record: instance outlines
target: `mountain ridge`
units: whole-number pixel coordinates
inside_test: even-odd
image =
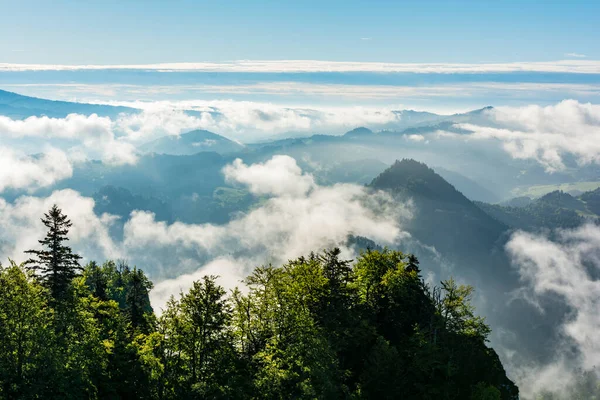
[[[129,107],[105,105],[84,103],[45,99],[36,97],[22,95],[14,92],[7,91],[0,89],[0,115],[4,115],[16,119],[24,119],[31,116],[45,116],[57,118],[63,118],[70,114],[75,113],[88,115],[93,114],[113,118],[122,113],[137,113],[141,110]]]
[[[178,135],[169,135],[161,137],[140,146],[140,150],[145,153],[151,153],[177,155],[190,155],[205,151],[209,151],[224,154],[238,152],[243,150],[245,146],[216,133],[205,130],[198,129]]]

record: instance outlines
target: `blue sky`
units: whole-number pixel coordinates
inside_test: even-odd
[[[585,55],[589,58],[600,58],[600,51],[597,40],[600,35],[600,1],[575,1],[335,1],[180,1],[132,1],[0,0],[0,63],[124,64],[169,62],[219,61],[246,59],[303,59],[404,62],[496,62],[558,60],[570,53]]]
[[[433,110],[463,110],[491,105],[551,104],[570,98],[585,102],[600,102],[600,22],[600,1],[322,1],[154,1],[82,1],[0,0],[0,89],[51,99],[86,101],[226,100],[271,102],[289,105],[390,105]],[[304,62],[245,65],[235,60],[316,60],[324,63]],[[155,64],[189,63],[174,69]],[[92,71],[79,68],[94,65]],[[106,64],[119,67],[107,70]]]

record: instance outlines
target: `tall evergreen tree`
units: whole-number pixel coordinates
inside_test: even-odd
[[[153,311],[150,302],[149,293],[153,286],[142,270],[135,268],[133,270],[125,269],[126,292],[125,297],[125,310],[127,318],[131,325],[132,329],[137,330],[143,333],[149,333],[152,329],[153,319]]]
[[[65,245],[64,242],[69,240],[67,236],[72,223],[62,212],[55,203],[41,221],[49,229],[44,239],[37,241],[46,249],[40,250],[28,250],[26,253],[35,255],[25,263],[38,273],[42,281],[49,290],[53,299],[58,302],[64,299],[73,279],[82,269],[79,263],[81,256],[73,253],[71,248]]]

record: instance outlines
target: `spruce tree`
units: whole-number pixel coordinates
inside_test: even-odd
[[[42,282],[49,290],[54,301],[59,302],[65,298],[72,280],[82,269],[79,263],[80,256],[72,252],[72,249],[64,244],[65,241],[69,240],[67,236],[72,223],[55,204],[44,216],[41,220],[48,230],[44,239],[37,241],[43,246],[44,250],[29,250],[25,252],[34,255],[34,258],[30,258],[26,263],[30,268],[37,272]]]
[[[410,254],[409,256],[408,254],[408,264],[406,268],[407,272],[417,272],[417,274],[420,274],[419,262],[417,258],[414,254]]]

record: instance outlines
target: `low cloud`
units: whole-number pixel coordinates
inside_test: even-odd
[[[224,225],[174,223],[170,225],[155,221],[153,214],[146,212],[134,212],[125,226],[125,246],[131,254],[145,254],[148,260],[156,260],[165,255],[181,259],[182,265],[192,267],[190,259],[203,260],[195,272],[158,283],[151,297],[155,307],[161,308],[171,295],[188,288],[194,278],[206,273],[213,273],[220,268],[229,268],[217,274],[225,277],[229,287],[235,286],[254,266],[270,262],[277,264],[310,252],[333,246],[342,246],[345,256],[353,257],[352,250],[343,246],[349,235],[365,236],[384,244],[389,244],[406,235],[398,224],[402,219],[410,218],[410,208],[395,204],[389,196],[383,193],[368,193],[366,188],[356,185],[318,186],[311,176],[303,173],[292,158],[285,156],[278,156],[265,163],[247,166],[238,160],[224,170],[229,179],[248,185],[253,192],[271,196],[259,207]]]
[[[208,62],[188,63],[175,63],[115,65],[71,65],[49,64],[20,64],[0,63],[0,71],[67,71],[90,70],[155,70],[163,72],[184,72],[188,71],[207,72],[253,72],[257,73],[338,72],[388,72],[423,73],[481,73],[504,72],[551,72],[574,73],[600,73],[600,62],[591,60],[565,60],[541,62],[483,63],[476,64],[460,63],[396,63],[374,62],[356,62],[313,60],[240,60],[231,62],[215,63]]]
[[[566,53],[565,56],[571,58],[586,58],[588,57],[584,54],[578,53]]]
[[[243,163],[242,159],[236,159],[232,164],[225,167],[223,172],[228,181],[237,182],[247,185],[252,193],[260,195],[269,194],[283,196],[287,195],[292,196],[300,196],[305,195],[316,186],[314,179],[311,174],[303,174],[301,168],[297,165],[296,160],[288,156],[284,156],[278,155],[264,163],[259,163],[249,166]]]
[[[408,140],[416,142],[421,142],[425,141],[425,136],[418,134],[413,134],[406,136]]]
[[[107,163],[116,165],[136,163],[137,159],[134,145],[116,137],[112,127],[111,118],[95,115],[68,114],[65,118],[52,118],[45,116],[40,117],[32,116],[22,120],[12,119],[5,116],[0,116],[0,138],[16,143],[16,148],[20,145],[31,147],[33,142],[41,148],[50,144],[63,146],[68,155],[72,155],[78,159],[81,154],[99,158]]]
[[[93,211],[94,201],[72,190],[56,191],[46,198],[23,196],[11,204],[0,198],[0,225],[5,227],[0,234],[0,255],[18,260],[24,259],[23,251],[38,247],[37,239],[45,233],[39,218],[55,202],[73,221],[70,245],[88,259],[123,258],[149,272],[157,284],[151,295],[153,305],[160,311],[170,295],[189,288],[193,280],[205,274],[221,275],[223,284],[232,288],[256,266],[271,262],[277,264],[310,252],[341,245],[344,257],[354,257],[353,250],[344,246],[349,235],[365,236],[383,244],[393,244],[396,240],[409,236],[401,230],[400,222],[411,217],[410,206],[395,203],[390,196],[382,192],[371,193],[363,186],[347,184],[324,186],[316,185],[312,176],[303,172],[291,157],[277,156],[262,164],[245,165],[242,161],[236,161],[225,168],[224,173],[231,182],[249,187],[250,191],[267,197],[257,207],[223,225],[174,223],[170,224],[156,220],[154,214],[143,211],[134,211],[124,225],[123,242],[116,242],[109,236],[109,229],[116,221],[116,217],[110,215],[96,216]],[[160,281],[166,277],[175,278]]]
[[[158,102],[114,102],[109,104],[127,106],[142,109],[142,113],[132,115],[128,114],[120,116],[115,122],[114,127],[116,131],[124,132],[129,140],[140,142],[162,135],[177,135],[195,129],[205,129],[243,142],[276,137],[281,134],[290,132],[294,135],[305,133],[341,134],[360,126],[368,126],[375,130],[380,129],[408,126],[412,123],[398,109],[402,106],[390,107],[317,107],[313,108],[291,107],[269,103],[225,100],[211,101],[196,101]],[[193,115],[186,114],[185,110],[193,111]]]
[[[600,84],[592,82],[585,83],[551,82],[524,82],[516,75],[502,82],[493,82],[485,81],[486,77],[479,77],[477,82],[458,82],[450,76],[442,77],[440,82],[432,85],[423,85],[410,81],[400,84],[377,84],[380,74],[374,74],[373,83],[356,84],[349,76],[339,73],[340,76],[330,83],[326,83],[327,77],[306,82],[300,78],[285,76],[285,80],[226,83],[168,84],[152,84],[140,85],[108,83],[102,84],[68,83],[6,84],[4,88],[39,97],[48,97],[96,103],[113,103],[115,98],[130,104],[138,100],[164,102],[165,99],[201,99],[205,104],[216,98],[226,98],[236,100],[240,104],[244,100],[268,99],[272,102],[280,104],[356,104],[358,99],[362,105],[370,104],[381,106],[382,104],[409,103],[415,107],[448,113],[453,113],[466,110],[469,103],[473,109],[483,101],[487,103],[500,101],[504,104],[521,104],[525,101],[544,101],[571,98],[585,99],[594,101],[600,97]],[[172,101],[173,104],[196,101]]]
[[[523,289],[527,299],[541,308],[541,312],[552,311],[544,309],[542,299],[548,296],[557,296],[572,308],[573,312],[559,329],[564,340],[555,347],[555,362],[545,365],[534,365],[516,370],[519,387],[526,398],[531,398],[534,394],[545,390],[565,395],[564,391],[575,381],[576,374],[583,370],[589,370],[600,365],[600,343],[597,336],[600,331],[600,278],[600,227],[593,225],[587,225],[577,229],[558,232],[557,239],[553,241],[543,236],[520,232],[515,233],[507,245],[508,250],[525,286]],[[564,354],[573,354],[573,349],[577,350],[575,357],[568,358]]]
[[[43,154],[35,157],[19,153],[9,148],[0,146],[0,194],[6,189],[19,189],[32,190],[37,188],[50,186],[62,179],[71,177],[73,171],[72,166],[66,154],[60,150],[52,148],[47,148]]]
[[[487,140],[491,139],[499,140],[503,147],[514,159],[532,159],[542,164],[548,173],[565,169],[564,159],[567,154],[573,155],[580,165],[600,162],[600,105],[579,102],[574,100],[565,100],[555,105],[545,106],[532,105],[523,107],[503,107],[486,111],[487,123],[485,127],[481,122],[456,124],[456,127],[472,132],[471,134],[455,134],[441,133],[445,136],[466,139]]]
[[[24,250],[39,248],[38,240],[45,235],[45,228],[40,221],[40,218],[54,203],[61,207],[73,222],[69,235],[69,244],[88,260],[93,259],[101,260],[105,258],[118,258],[123,255],[109,236],[109,228],[115,221],[116,217],[108,215],[98,216],[94,213],[94,200],[83,196],[77,192],[70,189],[54,191],[50,196],[43,198],[32,196],[24,196],[19,198],[13,203],[9,203],[0,198],[0,250],[1,258],[11,257],[17,262],[24,261]]]
[[[134,164],[138,158],[137,147],[164,135],[178,135],[196,129],[205,129],[245,143],[268,138],[309,135],[313,133],[341,134],[360,125],[373,129],[401,129],[416,124],[434,124],[443,116],[419,115],[418,120],[395,107],[343,107],[293,108],[267,103],[236,101],[181,101],[177,102],[135,102],[113,103],[141,108],[141,113],[122,114],[113,120],[93,114],[88,116],[72,114],[65,118],[31,117],[20,121],[0,116],[0,138],[8,140],[4,147],[11,146],[17,154],[43,152],[49,146],[60,148],[71,162],[87,159],[100,159],[109,165]],[[566,100],[554,105],[546,106],[502,107],[484,111],[472,118],[460,117],[465,121],[454,126],[470,133],[437,132],[433,135],[425,133],[405,136],[407,140],[426,144],[437,136],[469,141],[474,140],[497,141],[510,156],[516,159],[536,159],[549,173],[565,169],[566,156],[571,155],[581,165],[600,162],[600,105]]]
[[[286,132],[295,132],[340,134],[359,126],[385,127],[391,124],[404,124],[403,116],[391,107],[346,107],[294,108],[267,103],[239,101],[184,101],[180,102],[120,102],[111,104],[125,104],[142,109],[139,113],[124,113],[114,119],[92,115],[71,114],[65,118],[31,117],[19,121],[0,115],[0,138],[25,141],[30,145],[34,138],[38,145],[59,141],[64,148],[76,147],[89,156],[116,163],[132,163],[136,162],[135,147],[162,136],[176,136],[195,129],[205,129],[244,142],[268,138]]]

